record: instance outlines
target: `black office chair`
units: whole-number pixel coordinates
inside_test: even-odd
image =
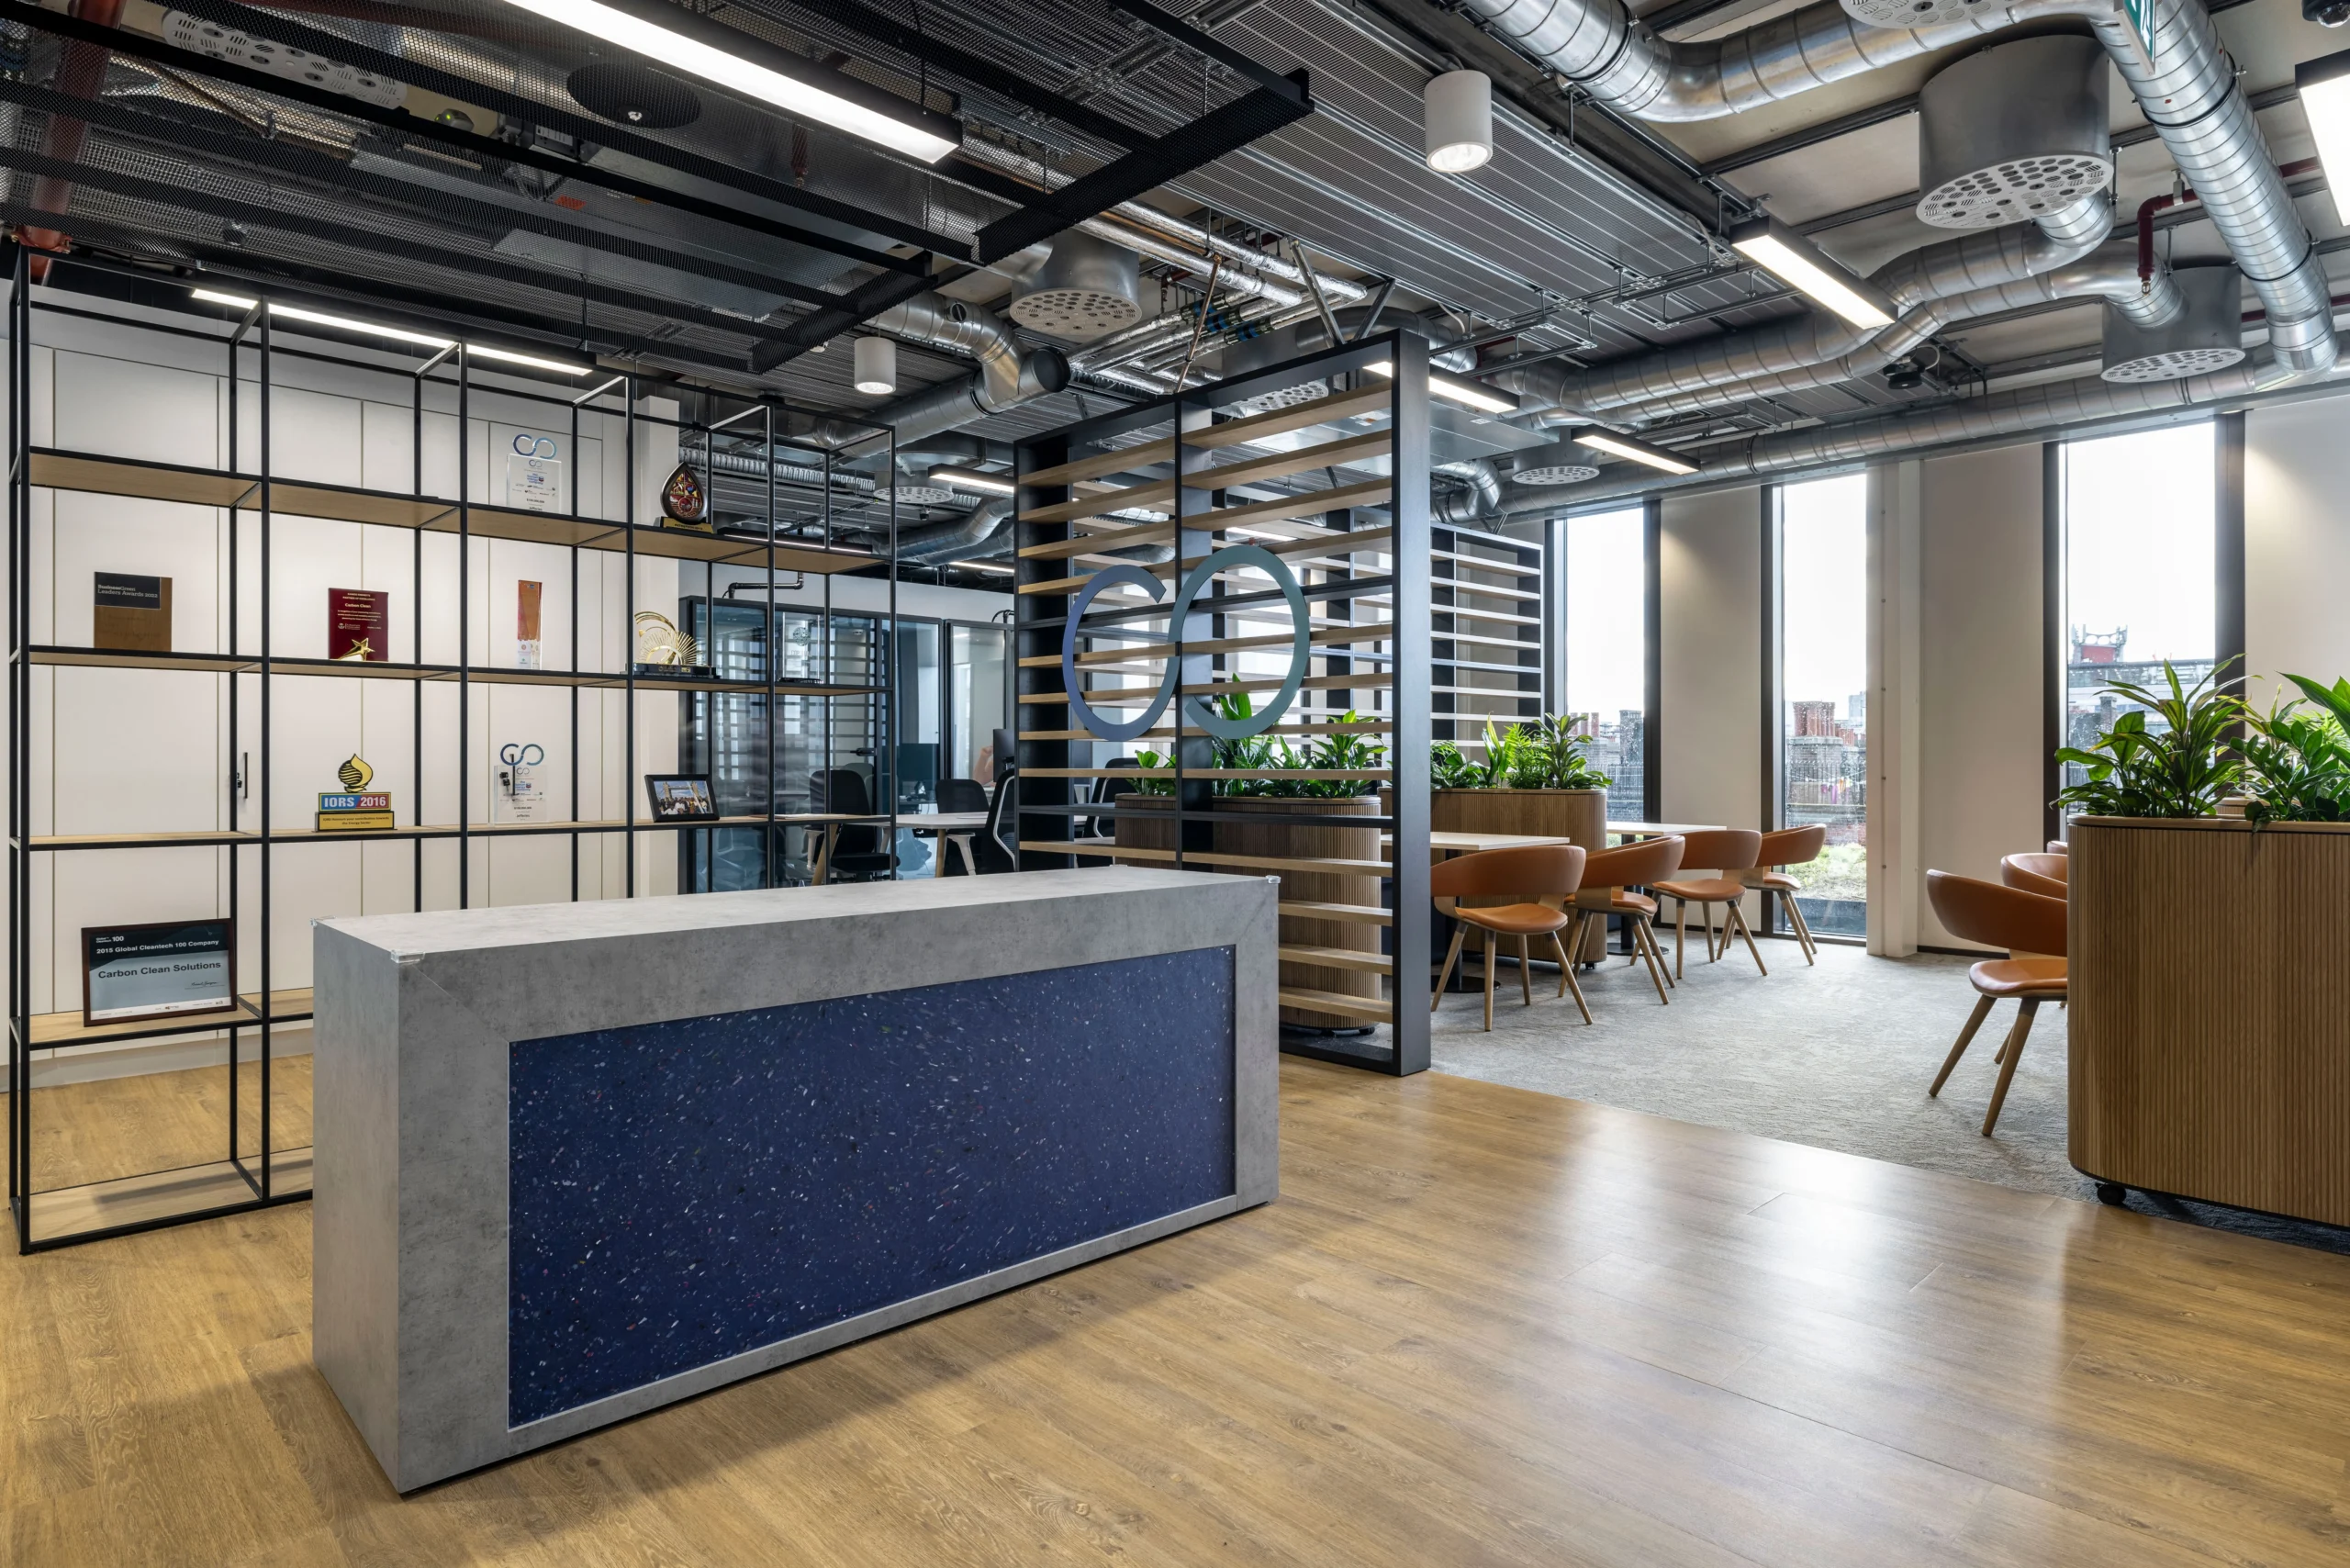
[[[1092,804],[1113,807],[1121,797],[1137,792],[1137,780],[1116,778],[1104,778],[1095,780],[1092,795]],[[1089,818],[1078,834],[1099,839],[1114,839],[1114,818],[1108,816]],[[1138,760],[1130,756],[1118,756],[1109,760],[1104,767],[1113,769],[1133,769],[1140,767]]]
[[[991,808],[988,789],[974,779],[963,778],[947,778],[940,781],[938,787],[938,807],[943,813],[958,813],[988,811]]]
[[[1019,869],[1017,854],[1005,838],[1008,825],[1016,833],[1015,800],[1017,780],[1016,768],[1000,769],[986,828],[972,837],[971,847],[979,874],[997,874],[1015,871]]]
[[[885,824],[845,824],[840,827],[829,864],[828,879],[885,879],[893,874],[898,864]],[[874,814],[863,776],[851,769],[825,769],[811,775],[811,809],[864,817]]]

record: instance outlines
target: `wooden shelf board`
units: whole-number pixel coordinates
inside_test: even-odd
[[[1393,959],[1377,952],[1283,944],[1277,949],[1281,961],[1315,965],[1327,968],[1386,974],[1393,971]]]
[[[29,454],[30,483],[35,487],[140,498],[213,507],[233,507],[256,483],[252,477],[163,464],[37,448]]]
[[[238,1008],[217,1013],[85,1025],[79,1011],[37,1014],[30,1019],[30,1047],[40,1049],[199,1032],[260,1023],[260,994],[251,991],[241,996]],[[273,991],[272,1022],[297,1022],[308,1017],[313,999],[309,987]]]
[[[442,519],[454,517],[458,503],[436,498],[418,498],[332,485],[276,479],[268,485],[265,495],[273,516],[305,517],[410,529],[430,528]],[[265,492],[256,481],[238,504],[241,510],[259,510]]]
[[[1357,1017],[1378,1022],[1391,1022],[1393,1017],[1393,1006],[1385,1002],[1313,990],[1283,987],[1278,991],[1279,1004],[1281,1008]]]
[[[1069,522],[1086,517],[1106,517],[1119,511],[1133,509],[1159,510],[1173,502],[1177,486],[1170,478],[1130,486],[1107,487],[1067,501],[1020,511],[1019,521],[1031,523]]]
[[[1172,438],[1162,438],[1136,446],[1091,455],[1019,476],[1019,485],[1030,487],[1050,487],[1066,486],[1133,468],[1169,462],[1175,457]]]
[[[224,1160],[32,1193],[28,1198],[28,1229],[36,1243],[256,1203],[256,1193],[234,1163]],[[313,1156],[307,1148],[275,1150],[271,1157],[272,1192],[287,1196],[310,1191]],[[258,1155],[247,1163],[257,1169]]]
[[[1393,913],[1382,907],[1359,905],[1329,902],[1281,900],[1277,906],[1278,914],[1287,916],[1381,925],[1392,925]]]
[[[1233,464],[1209,466],[1183,476],[1187,485],[1197,489],[1217,489],[1266,482],[1320,468],[1346,465],[1363,459],[1385,455],[1392,450],[1392,431],[1381,429]]]
[[[1382,384],[1203,428],[1185,435],[1184,445],[1200,450],[1217,450],[1366,414],[1388,413],[1393,400],[1392,387]]]

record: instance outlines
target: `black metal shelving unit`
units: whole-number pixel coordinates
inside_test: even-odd
[[[272,1036],[309,1018],[308,991],[274,987],[273,944],[279,857],[300,844],[408,842],[414,909],[426,907],[426,846],[456,844],[455,906],[473,905],[475,845],[505,837],[568,837],[571,898],[580,897],[582,856],[616,837],[622,843],[621,893],[636,896],[640,836],[682,830],[641,819],[637,798],[637,696],[653,690],[747,700],[763,707],[770,763],[763,811],[715,824],[762,833],[761,887],[794,880],[786,834],[800,831],[805,850],[842,823],[788,809],[773,764],[778,705],[790,700],[829,711],[839,700],[870,705],[884,762],[893,756],[890,637],[856,683],[833,680],[834,576],[861,569],[887,574],[889,624],[896,622],[897,499],[885,483],[845,520],[835,447],[799,438],[821,418],[831,431],[856,422],[765,400],[709,396],[704,420],[670,419],[641,409],[649,384],[632,371],[489,368],[462,339],[397,359],[398,345],[347,346],[308,323],[293,342],[273,317],[297,301],[239,285],[255,302],[233,323],[191,314],[184,324],[108,312],[103,301],[30,287],[27,252],[12,247],[8,359],[9,474],[9,1199],[20,1253],[307,1198],[310,1150],[275,1146]],[[44,857],[215,846],[238,950],[258,955],[256,987],[241,963],[235,1011],[116,1025],[84,1025],[80,1009],[36,1013],[35,936],[49,919],[36,905],[35,867]],[[211,830],[65,836],[37,833],[32,779],[47,738],[33,733],[34,671],[46,666],[207,673],[225,684],[222,791]],[[207,510],[225,566],[223,626],[213,651],[141,654],[33,643],[36,489],[172,500]],[[207,469],[33,443],[35,321],[45,312],[89,318],[219,350],[226,391],[226,464]],[[227,1069],[219,1159],[86,1182],[41,1185],[40,1063],[84,1047],[218,1036]],[[277,682],[318,678],[407,682],[416,775],[409,826],[344,834],[280,828],[273,814]],[[313,518],[409,532],[411,660],[356,664],[281,654],[272,637],[279,532]],[[274,419],[281,361],[322,362],[408,375],[413,462],[407,491],[381,491],[291,479],[280,473]],[[763,573],[765,677],[728,680],[644,674],[634,660],[639,559],[677,560],[682,598],[696,563],[708,598],[722,567]],[[503,684],[569,689],[569,816],[556,822],[498,823],[473,791],[475,689]],[[526,669],[478,662],[474,645],[476,539],[554,544],[567,550],[570,639],[568,667]],[[535,405],[570,432],[562,512],[476,500],[471,453],[477,390],[507,406]],[[764,507],[735,505],[723,530],[699,533],[638,517],[640,431],[674,425],[681,448],[725,442]],[[582,702],[589,692],[621,698],[621,812],[582,822]],[[621,570],[620,669],[582,668],[581,553],[600,552]],[[428,756],[426,691],[437,685],[455,689],[455,821],[420,823]],[[623,443],[621,498],[583,513],[579,493],[582,428]],[[815,618],[824,666],[817,679],[786,677],[775,629],[784,614]],[[457,419],[457,493],[429,494],[424,468],[427,414]],[[453,591],[457,659],[423,662],[428,591]],[[774,588],[792,572],[821,579],[821,604],[778,610]],[[454,538],[453,583],[429,583],[425,534]],[[857,443],[896,464],[895,432],[874,424]],[[884,790],[865,822],[896,834],[895,790]],[[842,543],[847,521],[887,535],[886,552]],[[247,758],[241,737],[249,703],[256,720],[258,757]],[[257,602],[246,602],[243,554],[251,532]],[[389,307],[364,314],[414,331],[414,319]],[[250,420],[256,461],[239,466]]]

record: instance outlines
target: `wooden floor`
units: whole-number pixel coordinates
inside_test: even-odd
[[[286,1208],[0,1263],[0,1474],[9,1562],[43,1565],[747,1564],[1301,1563],[1449,1568],[1452,1564],[2125,1565],[2350,1563],[2350,1260],[1429,1073],[1404,1082],[1285,1062],[1283,1195],[1279,1204],[424,1493],[397,1499],[308,1361],[308,1207]]]

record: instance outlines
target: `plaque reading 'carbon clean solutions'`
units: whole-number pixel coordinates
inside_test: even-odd
[[[84,929],[84,1024],[93,1025],[230,1010],[235,1004],[232,920],[214,919]]]

